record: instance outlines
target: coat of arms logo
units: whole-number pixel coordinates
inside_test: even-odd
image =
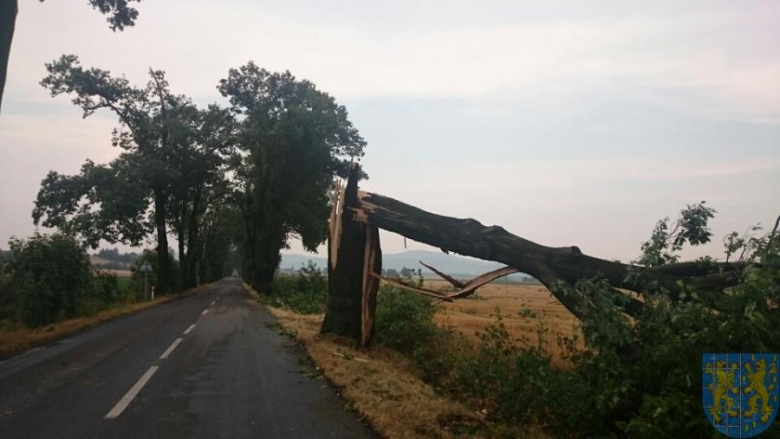
[[[709,353],[702,356],[702,375],[703,403],[705,414],[710,422],[720,433],[733,438],[749,438],[761,433],[771,426],[778,411],[779,390],[778,385],[778,354],[754,353]]]

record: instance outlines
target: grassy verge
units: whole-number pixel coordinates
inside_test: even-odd
[[[433,388],[421,380],[419,372],[409,358],[384,346],[361,348],[352,341],[333,336],[319,334],[323,314],[305,315],[286,309],[266,305],[267,309],[275,316],[284,333],[295,338],[306,350],[311,359],[328,380],[340,389],[342,395],[348,402],[346,409],[356,411],[384,438],[428,438],[479,437],[478,432],[484,422],[482,415],[469,410],[466,406],[436,393]],[[245,284],[251,295],[260,302],[260,296]]]
[[[90,316],[66,320],[42,327],[33,329],[20,325],[13,329],[5,331],[0,331],[0,360],[23,352],[28,349],[46,344],[66,337],[75,333],[121,317],[188,296],[197,292],[208,285],[203,285],[182,293],[161,296],[152,301],[117,305]]]

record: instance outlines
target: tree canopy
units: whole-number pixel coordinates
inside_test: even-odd
[[[0,110],[2,106],[2,100],[5,87],[10,51],[15,30],[15,24],[18,11],[18,0],[2,0],[0,4]],[[91,6],[107,17],[110,29],[114,31],[121,31],[128,27],[134,26],[139,13],[131,4],[140,2],[142,0],[87,0]]]
[[[244,274],[260,291],[269,292],[274,271],[280,262],[280,250],[288,246],[288,238],[299,237],[307,250],[315,250],[327,237],[327,220],[330,209],[328,196],[334,175],[344,175],[349,163],[362,157],[366,143],[349,120],[346,109],[308,80],[297,80],[290,72],[272,73],[251,62],[237,69],[231,69],[227,78],[220,81],[219,90],[231,102],[231,110],[241,117],[238,139],[239,152],[234,158],[235,177],[233,199],[240,210],[244,224],[241,249],[244,257]]]
[[[179,234],[180,257],[186,277],[191,284],[193,272],[186,259],[186,247],[195,248],[201,215],[208,210],[208,191],[224,190],[224,162],[235,142],[233,113],[214,105],[202,110],[198,109],[188,97],[171,93],[163,71],[149,70],[150,79],[145,87],[132,86],[126,78],[112,76],[110,72],[95,68],[84,69],[75,55],[65,55],[46,66],[49,73],[40,83],[54,95],[67,94],[73,96],[72,102],[83,110],[85,118],[100,110],[112,111],[118,118],[120,126],[113,130],[112,144],[125,150],[117,159],[106,165],[97,165],[88,161],[78,176],[63,176],[51,172],[42,184],[33,215],[35,222],[56,227],[85,239],[88,244],[96,247],[101,240],[137,245],[151,230],[156,232],[159,267],[158,292],[170,290],[167,278],[169,224]]]

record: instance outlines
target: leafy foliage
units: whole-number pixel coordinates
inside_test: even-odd
[[[478,335],[481,342],[474,344],[451,328],[434,328],[432,336],[425,330],[401,331],[409,336],[403,343],[390,345],[403,352],[410,352],[427,380],[440,390],[470,403],[494,421],[489,435],[513,437],[521,434],[511,426],[532,424],[545,426],[548,432],[557,437],[713,437],[714,431],[701,411],[701,354],[707,352],[777,352],[780,348],[780,238],[776,231],[756,237],[757,227],[751,227],[748,235],[732,234],[724,241],[727,255],[740,255],[737,260],[749,262],[740,273],[742,283],[717,297],[716,303],[705,301],[683,282],[683,292],[674,299],[661,289],[646,298],[637,317],[630,319],[618,310],[625,296],[601,279],[583,279],[576,284],[575,288],[590,300],[582,311],[581,326],[586,348],[579,350],[576,338],[558,338],[569,368],[555,368],[541,337],[536,343],[527,339],[513,340],[500,318]],[[676,259],[684,243],[703,244],[711,238],[707,223],[714,211],[697,204],[684,210],[680,221],[667,233],[657,227],[641,258],[649,265],[659,265]],[[406,311],[392,314],[399,327],[429,328],[432,324],[432,314]],[[379,314],[377,339],[383,340],[385,330],[394,335],[395,326],[386,324],[379,330]],[[775,425],[765,435],[776,438],[780,429]],[[424,334],[415,340],[411,335]]]
[[[172,288],[192,287],[207,276],[204,259],[219,253],[224,257],[229,246],[215,236],[208,223],[222,212],[228,190],[225,175],[226,158],[232,153],[236,136],[234,114],[213,104],[204,110],[198,109],[188,97],[171,93],[163,71],[150,70],[150,79],[145,87],[136,87],[123,77],[112,76],[110,72],[95,68],[84,69],[75,55],[64,55],[46,66],[48,74],[40,83],[54,95],[67,94],[73,96],[73,103],[81,108],[85,118],[100,110],[112,111],[118,118],[121,125],[113,131],[112,143],[125,151],[108,165],[96,165],[88,160],[77,176],[64,176],[51,171],[42,184],[33,214],[35,223],[57,228],[96,247],[101,240],[138,245],[149,233],[156,232],[159,268],[157,278],[157,291],[165,292]],[[182,276],[174,282],[168,280],[168,226],[178,235]],[[107,8],[124,7],[125,2],[106,2]],[[219,241],[218,252],[207,245]],[[210,241],[202,236],[211,233]]]
[[[114,303],[126,300],[138,290],[130,279],[119,280],[116,276],[92,270],[85,250],[78,242],[63,234],[47,235],[36,234],[27,240],[13,239],[10,243],[12,251],[0,261],[0,320],[13,324],[21,322],[31,327],[42,326],[62,319],[91,315],[104,309]]]
[[[430,342],[436,331],[436,327],[432,320],[436,309],[429,298],[410,291],[390,286],[383,285],[377,296],[376,324],[376,341],[405,353],[412,353],[422,346]],[[407,277],[401,279],[410,285],[422,286],[423,280],[419,269],[416,278]]]
[[[76,316],[78,296],[85,295],[90,287],[91,269],[87,253],[76,242],[63,235],[46,236],[37,234],[27,240],[14,239],[9,244],[14,255],[11,264],[15,279],[16,289],[19,295],[19,304],[22,318],[27,325],[35,327],[49,323],[60,318]]]
[[[138,293],[143,293],[144,277],[144,273],[140,269],[144,262],[149,262],[153,270],[147,273],[149,286],[157,284],[157,280],[159,276],[158,272],[160,265],[158,259],[158,252],[145,249],[140,257],[132,263],[130,269],[132,273],[132,278],[141,288]],[[168,262],[167,266],[168,270],[167,277],[173,283],[178,283],[180,274],[178,261],[173,258],[171,252],[167,252]],[[157,291],[157,295],[166,293]]]
[[[321,269],[313,262],[309,261],[307,265],[301,268],[296,276],[282,275],[277,275],[274,280],[273,294],[269,295],[262,295],[263,303],[273,306],[287,308],[302,314],[322,314],[325,310],[327,295],[327,280]]]
[[[289,237],[300,237],[305,248],[312,251],[326,239],[330,192],[333,174],[344,174],[349,162],[362,156],[365,142],[348,119],[346,109],[335,102],[334,98],[319,90],[309,81],[296,79],[290,72],[272,73],[251,62],[237,69],[231,69],[227,78],[220,81],[219,91],[230,100],[234,112],[242,116],[239,131],[239,153],[234,158],[233,165],[236,172],[234,199],[242,214],[244,226],[241,250],[244,261],[243,274],[259,292],[270,292],[273,275],[280,261],[279,251],[286,247]]]
[[[680,217],[670,229],[669,217],[665,218],[657,223],[649,240],[642,244],[642,255],[636,263],[647,266],[656,266],[677,262],[680,257],[675,254],[687,243],[694,246],[706,243],[710,241],[712,234],[707,225],[708,220],[714,217],[715,210],[704,205],[707,204],[703,201],[695,205],[689,205],[680,212]]]
[[[127,27],[131,27],[135,25],[135,21],[138,16],[138,11],[129,4],[135,2],[139,2],[142,0],[87,0],[94,9],[107,16],[107,20],[112,31],[118,30],[122,31]],[[46,0],[40,0],[41,3]]]

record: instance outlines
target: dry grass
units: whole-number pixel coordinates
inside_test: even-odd
[[[91,316],[72,319],[33,329],[20,325],[10,331],[0,331],[0,359],[12,356],[31,348],[49,343],[56,340],[64,338],[75,333],[114,319],[131,314],[196,293],[207,285],[203,285],[197,288],[178,294],[162,296],[152,301],[117,305]]]
[[[294,336],[306,349],[310,357],[324,375],[339,389],[351,408],[360,413],[383,438],[424,438],[485,437],[487,429],[480,428],[485,424],[484,415],[470,410],[463,404],[436,393],[434,389],[420,379],[419,372],[409,359],[401,354],[379,345],[361,349],[354,341],[335,336],[319,334],[323,316],[298,314],[289,310],[272,307],[267,307],[288,335]],[[522,426],[522,437],[537,438],[546,438],[539,428]],[[245,284],[252,295],[259,299],[254,291]]]
[[[523,284],[489,284],[479,289],[476,296],[449,303],[445,302],[441,303],[442,310],[434,318],[439,325],[451,325],[476,341],[476,332],[484,330],[487,325],[495,322],[499,312],[503,323],[511,335],[518,339],[526,339],[534,346],[541,344],[552,355],[554,364],[561,367],[568,366],[561,358],[562,352],[557,344],[558,336],[570,337],[576,335],[581,339],[581,335],[576,326],[577,320],[544,286]],[[426,287],[434,289],[441,289],[449,285],[442,281],[426,281]]]
[[[433,437],[446,438],[455,437],[458,430],[483,423],[481,416],[470,411],[463,405],[439,395],[429,386],[420,380],[416,370],[409,360],[400,354],[382,347],[359,348],[354,342],[330,335],[318,335],[322,320],[322,315],[303,315],[277,308],[267,307],[288,332],[292,332],[327,378],[340,389],[342,394],[383,438],[428,438]]]

